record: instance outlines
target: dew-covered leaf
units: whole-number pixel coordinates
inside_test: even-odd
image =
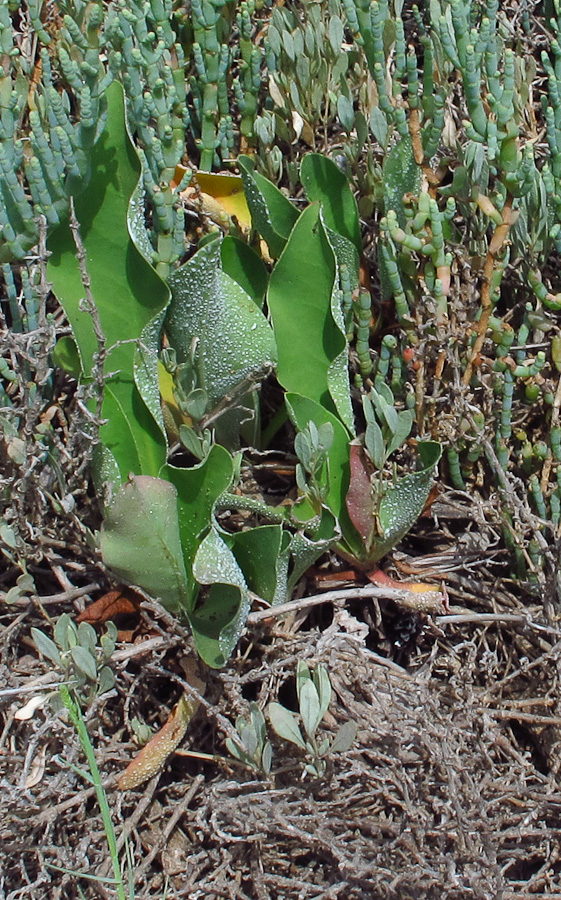
[[[141,172],[141,164],[126,129],[123,87],[114,81],[106,91],[108,109],[105,129],[91,152],[91,177],[87,189],[75,198],[75,210],[87,259],[87,268],[93,298],[108,351],[105,368],[107,375],[101,419],[106,421],[99,431],[102,445],[109,450],[118,468],[111,467],[111,476],[122,482],[130,472],[157,475],[165,459],[165,441],[160,422],[153,417],[154,403],[148,409],[142,398],[143,386],[139,388],[134,379],[134,361],[137,342],[152,319],[167,306],[170,291],[135,244],[136,233],[132,226],[131,202],[139,202],[137,188]],[[48,279],[70,322],[84,375],[89,376],[98,346],[92,315],[82,305],[84,290],[70,226],[67,219],[49,235]]]
[[[441,444],[429,441],[417,445],[423,468],[401,478],[387,490],[379,506],[378,515],[382,536],[374,539],[369,561],[374,562],[381,558],[401,540],[420,516],[427,500],[433,480],[434,470],[441,456]]]
[[[271,256],[278,258],[300,213],[293,205],[276,186],[254,170],[254,164],[252,158],[245,156],[240,156],[238,160],[244,185],[245,194],[252,218],[253,226],[267,243]]]
[[[249,589],[270,603],[278,602],[277,597],[279,589],[286,588],[286,567],[282,566],[281,554],[283,547],[283,530],[281,525],[272,524],[259,526],[240,532],[233,537],[233,552],[243,573]],[[284,583],[279,583],[280,578]]]
[[[250,602],[246,582],[234,555],[214,525],[198,548],[193,565],[193,574],[198,584],[210,586],[210,590],[189,615],[189,619],[198,653],[208,665],[217,668],[223,666],[230,656],[241,636],[249,610]]]
[[[268,273],[265,265],[253,248],[243,241],[235,237],[228,235],[222,239],[221,256],[222,267],[225,273],[233,279],[252,299],[262,309],[268,285]]]
[[[264,375],[276,360],[275,342],[271,328],[258,306],[239,284],[223,271],[221,261],[221,239],[216,239],[200,248],[190,260],[174,272],[169,280],[173,298],[166,319],[166,331],[170,344],[176,351],[178,364],[185,363],[192,353],[193,341],[196,345],[196,367],[199,380],[198,387],[206,390],[211,410],[229,393],[239,388],[245,382]]]
[[[312,153],[304,155],[300,171],[301,180],[309,202],[321,202],[324,223],[330,229],[351,241],[359,255],[362,251],[362,239],[357,202],[346,176],[331,159],[321,154]]]

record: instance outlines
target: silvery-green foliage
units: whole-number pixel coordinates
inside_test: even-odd
[[[236,721],[236,730],[239,736],[239,742],[231,738],[226,739],[226,747],[232,756],[253,770],[261,773],[266,776],[270,775],[272,762],[272,748],[267,736],[266,721],[262,711],[256,703],[252,702],[249,708],[249,719],[239,715]]]
[[[115,678],[109,663],[116,646],[117,629],[114,623],[110,621],[106,623],[106,630],[99,638],[94,628],[86,622],[82,622],[77,626],[69,615],[65,613],[60,616],[55,624],[52,639],[40,629],[32,628],[31,632],[36,648],[43,657],[53,664],[67,683],[79,693],[90,699],[113,688]]]
[[[270,703],[267,711],[272,728],[279,737],[293,744],[305,753],[307,761],[303,768],[303,776],[324,777],[326,770],[326,756],[336,752],[346,752],[351,747],[356,735],[356,724],[348,721],[341,726],[332,740],[318,732],[329,707],[332,695],[331,683],[327,669],[321,664],[316,665],[312,673],[306,662],[300,661],[297,666],[296,682],[299,710],[299,717],[277,702]]]
[[[265,42],[266,57],[269,73],[269,92],[274,105],[272,125],[277,139],[288,143],[301,138],[310,145],[317,133],[325,130],[337,117],[349,135],[355,127],[353,95],[366,73],[363,60],[345,42],[343,5],[339,0],[317,3],[306,1],[293,10],[286,6],[274,6]],[[257,133],[263,146],[272,145],[262,128]]]

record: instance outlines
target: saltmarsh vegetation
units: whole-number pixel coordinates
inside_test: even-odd
[[[92,413],[93,476],[103,516],[99,545],[107,565],[189,620],[199,654],[210,666],[224,665],[240,637],[253,593],[271,603],[283,602],[304,570],[329,547],[368,571],[406,534],[421,513],[444,445],[447,459],[441,476],[461,491],[477,482],[500,492],[503,529],[519,576],[541,579],[561,520],[561,359],[555,262],[561,246],[561,50],[556,38],[561,18],[545,23],[542,52],[532,44],[523,11],[513,21],[497,3],[437,0],[406,12],[401,1],[340,0],[284,6],[196,0],[188,14],[172,2],[76,2],[51,6],[13,2],[0,11],[0,31],[5,61],[1,83],[0,251],[6,287],[6,316],[13,328],[27,329],[38,289],[28,255],[43,233],[49,255],[46,277],[73,330],[54,347],[52,359],[76,376]],[[273,506],[248,493],[243,447],[272,449],[279,435],[296,458],[297,491],[291,501]],[[17,413],[10,409],[13,373],[7,361],[1,369],[11,458],[18,455]],[[273,373],[283,396],[260,390]],[[365,237],[373,290],[364,276]],[[534,94],[538,68],[544,85],[541,99]],[[246,516],[240,531],[226,510]],[[18,552],[8,516],[4,533]]]

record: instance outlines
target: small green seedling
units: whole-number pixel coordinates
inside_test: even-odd
[[[296,466],[296,479],[298,487],[303,494],[307,495],[314,506],[318,505],[320,507],[327,493],[329,485],[328,472],[328,455],[334,439],[334,430],[331,423],[327,422],[318,427],[311,419],[304,430],[297,433],[294,444],[296,454],[299,460]],[[326,476],[322,478],[324,471]]]
[[[312,674],[307,664],[301,661],[297,665],[296,682],[300,716],[303,728],[301,729],[296,715],[277,702],[269,703],[268,714],[271,725],[278,736],[294,744],[306,753],[309,760],[304,766],[303,777],[307,774],[321,778],[326,772],[326,756],[335,752],[345,752],[351,747],[356,735],[356,723],[349,721],[344,723],[339,729],[332,741],[318,734],[318,729],[328,709],[332,693],[331,685],[327,669],[319,663]]]
[[[117,637],[117,629],[114,623],[110,621],[106,624],[106,631],[99,639],[95,630],[89,623],[82,622],[77,626],[67,613],[60,616],[55,625],[52,639],[39,629],[31,628],[32,636],[38,651],[61,671],[71,687],[80,694],[85,690],[88,700],[113,688],[115,679],[113,672],[108,663],[115,649]]]
[[[272,748],[267,736],[267,731],[265,717],[257,704],[253,701],[250,705],[250,711],[249,720],[241,716],[236,719],[236,729],[240,737],[240,744],[230,738],[226,738],[226,746],[232,756],[253,770],[268,776],[271,770],[272,760]]]

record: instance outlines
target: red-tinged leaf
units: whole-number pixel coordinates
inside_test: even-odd
[[[148,742],[131,762],[119,780],[118,785],[119,790],[129,790],[139,786],[156,774],[179,744],[185,735],[187,728],[197,709],[198,703],[183,695],[179,701],[162,729]]]
[[[100,598],[87,606],[77,618],[77,623],[86,622],[92,625],[100,625],[121,615],[134,615],[138,613],[142,599],[141,595],[132,588],[125,586],[108,592]]]
[[[362,446],[351,442],[349,459],[350,469],[350,482],[346,497],[346,504],[350,519],[361,537],[366,548],[370,548],[375,532],[376,524],[370,477],[371,472],[365,452]]]

